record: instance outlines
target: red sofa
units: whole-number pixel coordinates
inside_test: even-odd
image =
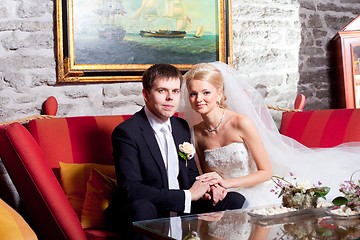
[[[86,116],[31,120],[28,124],[14,123],[0,127],[0,156],[20,196],[24,213],[24,217],[40,239],[55,239],[59,240],[66,239],[80,240],[87,239],[115,239],[121,237],[117,234],[108,232],[102,229],[83,229],[79,219],[64,192],[59,180],[59,162],[72,163],[97,163],[105,165],[113,165],[111,142],[111,133],[115,126],[131,115],[122,116]]]
[[[20,195],[25,218],[36,233],[39,239],[72,239],[76,240],[91,239],[113,239],[120,238],[120,235],[106,231],[100,228],[83,228],[78,216],[64,192],[60,179],[59,168],[59,162],[84,164],[82,163],[96,163],[106,165],[113,165],[110,133],[119,123],[130,117],[130,115],[120,115],[118,116],[82,116],[32,120],[26,124],[14,123],[0,127],[0,156],[10,176]],[[360,125],[356,119],[360,119],[360,109],[339,109],[335,110],[304,111],[300,112],[287,112],[283,114],[280,132],[285,135],[293,138],[310,147],[330,147],[348,141],[360,141]],[[53,98],[44,105],[46,113],[56,114],[57,102]]]
[[[311,148],[328,147],[333,147],[342,143],[355,141],[360,142],[360,109],[330,109],[328,110],[320,110],[293,112],[283,112],[280,128],[280,133],[296,140],[306,146]]]

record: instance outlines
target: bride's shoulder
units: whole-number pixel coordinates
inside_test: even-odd
[[[248,117],[242,114],[235,112],[231,110],[227,110],[227,113],[229,117],[229,120],[237,122],[240,121],[248,119]]]
[[[251,120],[248,116],[234,112],[235,111],[229,111],[229,120],[231,124],[232,125],[236,128],[240,128],[246,127],[252,124]]]

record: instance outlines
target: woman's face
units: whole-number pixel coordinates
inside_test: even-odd
[[[197,112],[201,114],[205,114],[211,111],[217,104],[216,102],[221,99],[221,94],[214,86],[209,83],[205,81],[193,79],[189,84],[188,87],[189,96],[189,100],[193,109]]]

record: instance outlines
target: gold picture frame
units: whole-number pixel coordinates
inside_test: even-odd
[[[195,63],[204,62],[220,61],[231,64],[232,58],[231,0],[93,0],[56,0],[56,37],[57,83],[81,83],[139,81],[144,70],[156,63],[169,63],[174,65],[184,72],[191,68]]]

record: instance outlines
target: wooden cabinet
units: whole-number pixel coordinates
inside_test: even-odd
[[[339,107],[344,108],[360,108],[360,15],[357,17],[336,34],[336,36],[332,39],[335,44],[337,76],[338,81],[339,101]]]

